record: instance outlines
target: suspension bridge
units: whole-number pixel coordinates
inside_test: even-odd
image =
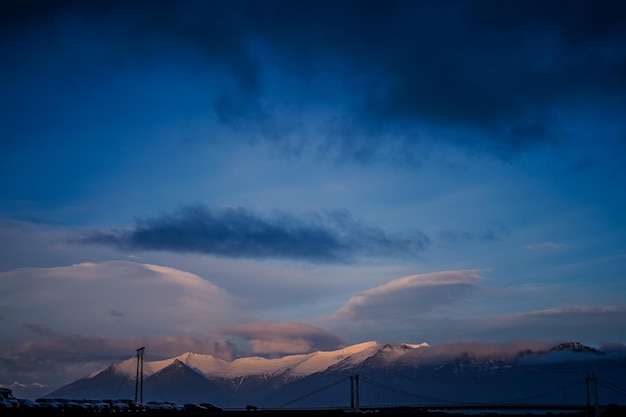
[[[369,377],[356,375],[344,376],[284,403],[278,410],[299,409],[318,409],[309,405],[329,390],[339,391],[350,394],[345,396],[345,410],[357,412],[370,411],[389,411],[407,409],[418,411],[480,411],[489,412],[504,411],[551,412],[577,412],[591,416],[599,416],[601,411],[609,404],[600,402],[601,396],[611,393],[610,398],[621,398],[620,404],[626,404],[626,389],[616,384],[598,377],[592,373],[582,378],[575,380],[541,393],[503,400],[474,402],[470,401],[453,388],[449,393],[449,398],[437,398],[425,395],[406,389]],[[453,397],[464,398],[459,401]],[[345,389],[349,382],[349,391]],[[503,386],[503,393],[507,387]],[[308,407],[302,406],[309,403]]]

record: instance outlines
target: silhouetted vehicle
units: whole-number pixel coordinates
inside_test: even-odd
[[[11,389],[7,388],[0,388],[0,409],[18,409],[19,405],[18,400],[14,396]]]
[[[40,404],[36,402],[29,399],[18,399],[19,407],[22,409],[28,409],[41,408]]]
[[[63,404],[53,399],[45,398],[40,398],[35,401],[41,406],[39,407],[52,410],[62,410],[64,406]]]
[[[184,411],[184,406],[178,403],[171,401],[163,401],[163,403],[164,403],[171,406],[173,410],[178,411]]]
[[[124,403],[117,400],[105,399],[106,400],[102,400],[102,402],[109,404],[109,409],[114,411],[117,412],[122,411],[126,411],[129,409],[129,405]]]
[[[57,398],[53,398],[52,400],[57,402],[57,403],[61,404],[61,409],[64,410],[85,410],[89,409],[89,407],[79,401],[75,401],[67,399]]]
[[[129,399],[119,399],[116,401],[118,401],[127,405],[128,405],[128,410],[131,411],[143,411],[145,407],[141,404],[137,403],[133,400]]]
[[[186,403],[188,404],[184,404],[184,410],[189,413],[199,413],[206,412],[207,408],[202,406],[198,404],[190,403]]]
[[[9,410],[18,409],[18,406],[16,406],[10,401],[5,400],[4,398],[0,398],[0,410]]]
[[[222,412],[223,410],[223,409],[214,405],[210,403],[200,403],[199,405],[206,408],[208,410],[206,411],[215,412]]]
[[[84,399],[82,400],[76,400],[77,403],[80,404],[83,409],[88,410],[94,410],[95,408],[95,406],[90,402],[92,401]]]
[[[85,400],[91,404],[93,410],[102,411],[109,411],[110,409],[111,408],[109,404],[103,401],[99,400]]]
[[[172,406],[163,402],[154,401],[150,401],[143,405],[146,410],[158,410],[160,411],[173,410]]]

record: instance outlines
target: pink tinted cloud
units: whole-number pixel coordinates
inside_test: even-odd
[[[622,343],[626,341],[626,329],[624,325],[626,321],[626,307],[622,306],[566,306],[501,316],[486,320],[481,324],[486,332],[499,332],[506,334],[514,331],[537,339],[563,341],[570,341],[574,338],[579,337],[593,338],[595,343],[606,342],[618,342]],[[600,334],[611,334],[615,335],[615,340],[599,340]]]
[[[330,319],[335,320],[376,320],[386,317],[403,317],[421,315],[434,311],[438,308],[457,303],[465,296],[481,289],[477,284],[483,278],[474,270],[460,270],[458,271],[446,271],[414,275],[402,277],[352,296]]]
[[[422,330],[420,334],[428,341],[435,339],[452,342],[459,342],[465,340],[500,341],[509,340],[539,340],[551,345],[560,343],[577,341],[590,345],[613,345],[626,343],[626,331],[624,325],[626,321],[626,307],[620,306],[568,306],[511,314],[471,319],[428,319],[428,326],[423,323],[416,323],[416,327]],[[606,335],[611,335],[608,341]]]
[[[443,358],[456,358],[462,356],[468,356],[474,358],[506,358],[516,356],[522,351],[529,350],[537,352],[549,349],[552,345],[546,342],[542,342],[519,340],[513,340],[504,342],[466,342],[444,343],[429,347],[420,351],[424,357],[440,360]]]
[[[244,324],[223,328],[222,333],[244,339],[249,343],[253,353],[258,354],[290,354],[305,353],[317,350],[331,350],[344,346],[345,342],[338,336],[326,330],[306,324],[293,322],[253,322]]]
[[[73,334],[115,337],[132,337],[137,334],[170,335],[206,334],[219,325],[241,321],[247,314],[233,295],[200,276],[173,268],[125,261],[109,261],[96,263],[84,263],[60,267],[18,269],[0,273],[0,291],[5,295],[4,312],[10,320],[5,328],[16,338],[26,340],[36,333],[43,337],[47,333]]]

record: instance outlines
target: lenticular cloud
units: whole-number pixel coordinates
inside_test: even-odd
[[[4,305],[7,315],[14,318],[10,325],[13,334],[33,333],[32,329],[49,334],[76,334],[118,337],[135,336],[139,334],[164,334],[208,331],[217,324],[224,325],[224,321],[237,320],[242,314],[234,297],[222,289],[196,275],[173,268],[122,261],[113,261],[98,263],[83,263],[65,267],[21,269],[0,273],[0,289],[7,299]],[[38,306],[32,309],[33,302]]]

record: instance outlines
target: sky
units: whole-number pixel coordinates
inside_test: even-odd
[[[0,384],[60,386],[135,354],[144,345],[148,361],[192,351],[230,359],[244,355],[274,356],[334,349],[374,339],[384,343],[473,344],[582,342],[593,347],[626,345],[626,25],[626,3],[619,1],[243,1],[6,1],[0,8]]]

